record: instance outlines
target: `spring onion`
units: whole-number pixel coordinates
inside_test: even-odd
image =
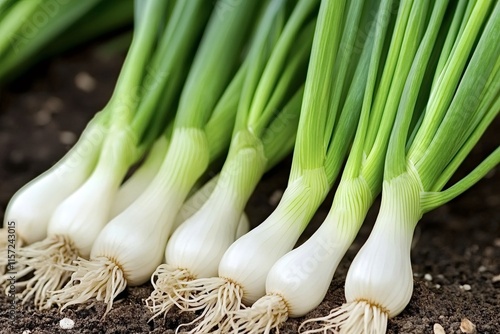
[[[136,26],[135,36],[113,95],[103,114],[109,114],[108,126],[94,170],[81,186],[59,204],[51,214],[47,230],[47,238],[18,250],[18,262],[24,267],[18,274],[18,278],[33,273],[32,277],[24,281],[18,280],[15,285],[25,288],[21,295],[22,301],[25,302],[33,297],[38,307],[48,307],[48,291],[60,288],[66,281],[69,275],[62,266],[81,256],[88,257],[96,236],[109,219],[110,209],[117,191],[128,169],[138,158],[143,147],[140,147],[140,139],[145,128],[144,123],[150,120],[141,116],[149,112],[145,107],[135,112],[139,104],[138,96],[146,94],[138,89],[145,73],[145,68],[156,40],[156,27],[161,17],[164,6],[160,1],[149,1],[145,13],[151,21]],[[134,121],[134,114],[138,117],[140,121]]]
[[[171,232],[175,216],[195,182],[206,170],[210,162],[219,157],[210,152],[219,152],[228,146],[230,138],[224,134],[230,132],[234,124],[235,110],[239,97],[244,70],[239,70],[231,82],[231,77],[236,69],[253,14],[258,7],[259,1],[240,2],[230,11],[222,11],[216,5],[204,34],[181,95],[168,151],[154,179],[145,191],[124,211],[109,222],[97,237],[92,248],[89,260],[78,259],[70,269],[73,273],[70,281],[64,288],[54,293],[51,300],[65,306],[81,303],[93,298],[106,303],[109,312],[117,295],[129,285],[139,285],[149,280],[156,267],[161,263],[167,240]],[[184,2],[176,2],[174,11],[179,13],[178,20],[169,20],[181,25],[182,29],[193,30],[194,18],[206,12],[204,0]],[[223,118],[219,124],[212,124],[211,120],[218,117]]]
[[[166,136],[160,136],[153,145],[145,160],[130,177],[120,187],[114,201],[111,211],[111,217],[114,217],[123,211],[138,198],[151,183],[160,168],[162,160],[165,155],[168,148],[169,140]],[[213,192],[219,176],[217,175],[198,189],[196,185],[192,188],[192,193],[183,204],[176,216],[174,224],[174,230],[201,208]],[[250,225],[247,215],[243,213],[239,221],[235,238],[237,238],[248,232]]]
[[[330,315],[319,319],[323,328],[308,331],[309,333],[329,330],[342,333],[385,333],[388,319],[400,313],[408,303],[412,293],[413,283],[410,256],[410,249],[414,228],[424,213],[440,206],[464,192],[500,162],[500,147],[492,153],[467,176],[442,192],[449,179],[500,110],[500,46],[498,42],[500,27],[500,3],[496,3],[492,9],[491,1],[476,1],[469,15],[463,15],[461,30],[453,31],[458,26],[452,25],[448,34],[456,36],[451,49],[443,48],[445,61],[440,62],[435,74],[436,79],[428,98],[422,118],[413,136],[409,130],[412,120],[412,112],[418,99],[421,71],[419,57],[415,57],[399,106],[385,161],[381,208],[373,229],[368,239],[356,256],[348,271],[345,289],[347,303],[332,311]],[[437,1],[434,7],[438,8],[447,5]],[[456,11],[456,15],[462,15],[463,11]],[[408,146],[408,138],[412,138]]]
[[[264,172],[292,149],[293,141],[298,123],[301,99],[303,90],[295,88],[300,82],[300,76],[304,81],[303,69],[307,63],[314,26],[306,21],[315,8],[314,3],[308,3],[306,7],[297,6],[292,12],[284,27],[280,27],[284,20],[279,18],[284,15],[287,1],[275,0],[269,4],[257,30],[254,42],[246,59],[248,66],[238,109],[236,124],[228,155],[213,192],[200,210],[178,228],[169,240],[165,253],[166,263],[156,269],[157,282],[153,282],[155,290],[147,302],[155,317],[165,313],[175,304],[180,305],[183,300],[189,299],[189,291],[184,289],[184,283],[189,280],[216,275],[219,262],[224,253],[234,240],[235,230],[246,203]],[[299,41],[302,46],[301,51],[291,53],[294,40]],[[287,99],[291,100],[283,107]]]
[[[51,1],[39,0],[31,0],[29,1],[1,1],[0,9],[0,83],[4,83],[36,61],[62,51],[106,32],[122,26],[130,22],[132,18],[132,0],[90,0],[86,1],[70,0],[55,0]],[[106,20],[102,18],[107,14]],[[53,42],[57,38],[57,43]],[[112,12],[112,16],[108,15]]]
[[[289,183],[277,208],[264,222],[231,245],[222,258],[218,270],[219,277],[195,279],[187,283],[186,288],[198,294],[188,300],[188,309],[197,310],[203,309],[203,320],[195,329],[207,330],[218,325],[223,332],[226,315],[240,308],[242,303],[250,304],[265,295],[265,281],[268,271],[277,260],[292,248],[301,233],[328,192],[340,169],[355,131],[361,108],[361,98],[353,94],[346,100],[348,88],[343,86],[344,80],[339,80],[338,85],[334,85],[336,76],[334,70],[340,44],[345,2],[331,2],[329,7],[323,2],[318,17],[302,105],[298,131]]]
[[[372,156],[381,157],[384,153],[385,145],[375,145],[371,148],[364,147],[364,140],[370,114],[377,114],[374,110],[383,107],[388,96],[387,91],[378,91],[372,108],[372,98],[387,27],[390,16],[384,14],[391,8],[391,1],[381,3],[376,19],[379,25],[365,26],[358,23],[368,21],[361,15],[373,12],[362,8],[368,5],[361,2],[354,2],[350,4],[341,44],[346,46],[339,55],[340,68],[348,69],[352,57],[353,45],[360,45],[356,38],[359,29],[360,38],[367,38],[351,85],[350,92],[344,107],[351,108],[355,106],[356,100],[364,97],[361,118],[346,169],[337,189],[331,210],[321,228],[305,243],[281,258],[270,269],[266,281],[266,295],[255,302],[251,307],[236,311],[231,316],[228,323],[236,333],[269,333],[272,328],[276,328],[290,316],[295,317],[302,316],[317,306],[325,295],[336,267],[355,235],[379,187],[380,173],[371,173],[373,180],[366,180],[366,169],[382,169],[383,158],[371,159]],[[388,134],[395,110],[384,108],[384,112],[379,114],[389,126],[381,126],[377,134],[379,141],[387,140]],[[379,86],[383,88],[395,69],[394,62],[388,62]],[[359,173],[354,172],[355,156],[363,153],[366,162]],[[396,41],[392,49],[399,51],[400,41]],[[397,92],[392,92],[390,98],[397,99]],[[324,10],[334,10],[325,5]],[[377,43],[373,47],[373,39]]]

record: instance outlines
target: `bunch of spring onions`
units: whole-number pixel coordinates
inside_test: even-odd
[[[135,25],[133,39],[111,100],[91,121],[74,147],[53,167],[18,191],[8,206],[4,222],[15,221],[17,237],[26,245],[18,250],[17,286],[23,303],[32,299],[42,309],[56,304],[62,308],[91,301],[104,301],[108,313],[118,295],[128,287],[151,281],[154,290],[145,302],[153,318],[167,315],[172,308],[200,313],[190,325],[189,333],[270,333],[290,317],[304,316],[322,302],[337,267],[355,237],[376,197],[382,193],[382,204],[373,231],[349,269],[345,288],[347,302],[322,318],[306,320],[298,330],[307,333],[385,333],[388,319],[400,313],[410,300],[413,284],[409,253],[413,232],[422,215],[464,192],[500,162],[499,147],[465,178],[442,190],[500,110],[500,3],[491,1],[305,0],[218,1],[215,6],[204,0],[177,1],[143,0],[134,2]],[[287,187],[274,213],[250,232],[244,209],[264,173],[293,150],[293,160]],[[328,216],[318,230],[302,246],[293,247],[344,167]],[[61,13],[43,36],[56,36],[73,21],[106,4],[93,0],[84,3],[66,0],[75,10]],[[0,30],[12,13],[34,14],[44,3],[0,0]],[[222,166],[215,177],[208,169]],[[11,23],[14,32],[23,25]]]
[[[234,241],[236,228],[245,206],[249,198],[266,169],[270,168],[291,151],[294,144],[303,90],[301,87],[305,78],[305,70],[309,56],[313,36],[314,20],[317,2],[303,1],[294,5],[293,1],[281,0],[272,0],[267,7],[257,29],[244,66],[246,70],[229,152],[216,184],[215,188],[205,204],[176,230],[168,242],[165,252],[166,263],[158,267],[154,275],[157,280],[152,282],[155,290],[147,301],[149,307],[156,317],[165,313],[173,306],[185,304],[191,296],[185,284],[194,279],[216,275],[219,263],[226,250]],[[294,42],[302,45],[300,50],[293,50]],[[292,7],[291,13],[287,14],[287,7]]]
[[[122,29],[132,22],[133,14],[133,0],[122,1],[112,0],[108,1],[96,0],[83,2],[74,0],[24,1],[2,0],[0,4],[0,86],[12,80],[36,62],[59,53],[99,36]],[[68,189],[75,189],[82,181],[95,163],[95,158],[100,149],[104,132],[104,120],[95,119],[91,122],[82,136],[78,145],[54,168],[62,175],[82,163],[73,176],[65,178],[61,185],[70,182]],[[15,231],[19,233],[15,241],[16,248],[43,239],[45,235],[46,224],[53,209],[53,204],[46,207],[44,201],[31,197],[27,202],[34,202],[33,206],[25,207],[22,212],[17,212],[15,218],[27,223]],[[6,272],[8,263],[7,244],[7,229],[0,228],[0,275]],[[67,197],[72,190],[65,191],[62,185],[60,194],[52,194],[61,199]],[[7,226],[8,222],[6,214],[3,226]],[[51,180],[46,183],[47,187],[52,187]],[[27,233],[26,231],[33,228],[37,230]],[[36,224],[37,221],[43,221],[42,225]],[[58,187],[57,183],[53,186]]]
[[[412,111],[419,105],[419,95],[424,89],[422,82],[435,38],[430,36],[439,34],[444,11],[449,4],[445,1],[438,1],[428,10],[432,12],[424,35],[411,65],[398,106],[396,121],[389,141],[385,163],[381,208],[374,227],[368,239],[351,264],[346,280],[345,292],[347,303],[334,310],[326,317],[312,320],[320,321],[321,327],[305,331],[311,333],[329,330],[342,333],[385,333],[388,319],[400,313],[410,301],[413,285],[410,258],[410,249],[414,228],[424,213],[442,205],[465,191],[500,162],[500,147],[492,153],[467,176],[445,190],[444,186],[500,110],[500,48],[498,32],[500,28],[500,3],[493,4],[489,1],[470,2],[462,1],[454,8],[451,24],[442,28],[446,38],[438,54],[439,59],[433,73],[432,87],[424,106],[424,110],[412,131],[412,123],[416,122]],[[410,14],[422,10],[423,3],[414,1]]]
[[[413,55],[415,48],[413,38],[402,39],[404,29],[398,28],[405,19],[400,14],[393,29],[394,33],[388,52],[383,52],[384,41],[391,35],[387,30],[391,16],[386,14],[392,12],[392,1],[383,1],[378,3],[368,2],[352,2],[346,10],[346,23],[341,44],[347,47],[339,51],[339,69],[345,70],[354,65],[356,70],[351,86],[352,93],[362,102],[362,106],[358,101],[356,107],[362,109],[360,119],[351,151],[339,185],[336,190],[332,206],[323,224],[310,239],[300,246],[282,257],[271,267],[266,280],[266,295],[257,300],[252,306],[232,313],[228,322],[234,333],[269,333],[271,329],[276,328],[289,317],[300,317],[314,309],[324,298],[337,265],[352,242],[381,186],[384,156],[402,88],[401,83],[392,80],[394,73],[406,73],[409,69],[403,60],[406,55]],[[360,59],[358,63],[351,64],[355,45],[362,45],[364,38],[364,45]],[[335,4],[326,1],[321,9],[326,12],[335,10]],[[387,59],[383,67],[380,81],[376,84],[381,59]],[[375,20],[371,21],[362,15],[371,15],[376,12]],[[408,25],[412,29],[418,30],[418,24]],[[346,101],[345,108],[354,106]],[[380,124],[370,128],[369,124]],[[399,11],[404,12],[403,6]]]
[[[133,17],[133,1],[129,0],[90,0],[86,1],[70,0],[31,0],[27,1],[3,0],[0,3],[0,84],[3,84],[33,63],[47,57],[99,36],[102,36],[111,31],[115,31],[130,24]]]
[[[79,257],[88,257],[93,243],[97,235],[109,219],[115,196],[130,166],[139,159],[142,154],[162,131],[162,126],[155,127],[150,124],[166,124],[168,109],[172,108],[179,91],[178,85],[182,80],[187,63],[182,65],[203,27],[203,14],[198,25],[186,30],[185,39],[178,39],[168,29],[160,36],[157,28],[169,13],[167,6],[161,1],[145,1],[142,15],[148,19],[137,17],[133,41],[112,97],[107,106],[90,123],[77,144],[64,158],[48,171],[18,191],[8,205],[5,220],[17,222],[17,237],[31,245],[17,250],[17,260],[22,269],[18,271],[16,286],[25,288],[21,296],[24,302],[34,297],[36,305],[47,308],[48,292],[60,288],[67,280],[70,274],[62,267]],[[161,106],[165,107],[163,112],[154,112]],[[172,52],[169,47],[174,43],[178,43]],[[148,62],[152,66],[146,71]],[[9,277],[7,272],[3,279]],[[25,280],[19,279],[27,275]]]
[[[252,18],[261,5],[259,1],[241,2],[231,10],[222,12],[216,7],[212,13],[182,91],[172,131],[169,148],[155,177],[139,197],[122,212],[108,222],[95,239],[88,259],[79,258],[68,270],[73,272],[70,282],[61,290],[54,292],[50,301],[66,306],[84,302],[91,298],[104,301],[109,312],[117,295],[128,285],[139,285],[148,281],[158,265],[162,262],[167,239],[171,234],[177,213],[197,180],[229,144],[231,131],[234,125],[235,110],[242,88],[246,66],[242,67],[234,74],[238,66],[243,46],[251,27]],[[203,0],[176,2],[167,28],[192,30],[197,18],[207,12],[207,2]],[[174,32],[175,38],[184,39]]]
[[[363,58],[359,54],[351,56],[340,53],[342,36],[345,23],[344,16],[347,11],[345,2],[322,2],[317,21],[302,104],[298,131],[289,183],[277,208],[262,224],[234,242],[222,256],[218,269],[218,277],[201,278],[188,281],[180,292],[193,295],[177,304],[184,310],[202,310],[202,321],[190,332],[205,333],[215,329],[224,332],[228,330],[228,315],[238,310],[245,304],[251,304],[264,295],[266,277],[273,264],[282,256],[291,250],[300,235],[327,194],[339,172],[355,131],[362,105],[362,94],[366,80],[366,67],[368,50]],[[310,1],[298,1],[298,7]],[[339,72],[341,63],[348,66]],[[352,81],[351,85],[344,84]]]

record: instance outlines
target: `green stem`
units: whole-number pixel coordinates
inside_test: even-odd
[[[320,9],[312,49],[311,58],[306,81],[298,132],[290,177],[291,181],[300,176],[304,170],[312,170],[323,168],[327,149],[324,145],[326,129],[325,128],[328,112],[332,82],[332,77],[335,60],[339,47],[342,29],[344,10],[347,1],[322,1]]]
[[[402,52],[404,52],[403,43],[405,40],[412,47],[414,41],[418,36],[412,35],[413,42],[404,37],[410,32],[409,21],[411,17],[415,18],[415,11],[420,6],[414,6],[414,0],[410,1],[404,1],[399,8],[393,33],[380,81],[378,85],[377,90],[370,113],[369,125],[364,142],[364,151],[369,152],[373,149],[374,143],[380,132],[380,124],[384,113],[384,109],[388,99],[395,101],[399,101],[399,97],[400,93],[393,96],[389,93],[391,86],[397,87],[396,83],[393,84],[393,79],[400,83],[402,77],[404,76],[403,80],[407,78],[405,73],[395,76],[397,66],[403,66],[406,64],[402,60]],[[408,50],[410,54],[412,50]]]
[[[481,103],[481,98],[491,73],[494,69],[500,52],[500,47],[498,31],[500,31],[500,3],[497,4],[489,19],[479,41],[455,94],[442,122],[439,126],[424,154],[410,157],[414,162],[425,188],[430,189],[444,169],[460,149],[460,144],[464,141],[469,125],[474,122],[476,112]]]
[[[154,140],[156,136],[162,129],[166,120],[173,112],[175,98],[179,95],[185,77],[184,73],[190,65],[189,54],[195,45],[206,23],[209,14],[206,1],[200,0],[179,1],[174,9],[158,47],[153,56],[151,68],[147,72],[141,86],[143,92],[141,101],[133,120],[132,127],[140,138],[148,128],[148,136]],[[156,129],[151,130],[149,126],[154,117]],[[162,116],[157,119],[153,116],[158,114]]]
[[[60,34],[76,20],[83,16],[101,0],[87,0],[85,1],[71,0],[66,3],[56,5],[45,10],[40,11],[41,15],[46,14],[43,18],[44,20],[37,24],[32,20],[24,21],[15,40],[11,40],[12,44],[11,50],[16,52],[10,52],[1,59],[0,72],[0,82],[5,81],[10,72],[22,64],[28,59],[36,55],[47,42]],[[22,1],[26,3],[32,1]],[[41,7],[47,8],[42,5]]]
[[[354,179],[360,176],[361,171],[365,157],[364,151],[366,136],[368,131],[370,115],[375,87],[383,49],[390,19],[390,15],[386,15],[390,12],[393,4],[393,0],[383,0],[380,5],[374,23],[370,28],[367,42],[373,39],[374,43],[369,62],[369,67],[367,73],[367,82],[365,87],[361,110],[361,114],[356,131],[352,149],[348,159],[344,173],[347,178]]]
[[[500,147],[499,147],[494,151],[469,174],[461,180],[446,190],[439,192],[427,192],[422,194],[421,202],[422,211],[427,212],[436,208],[446,203],[455,198],[467,190],[475,184],[500,163]]]
[[[426,32],[413,60],[413,56],[405,59],[408,64],[412,63],[404,88],[399,104],[396,119],[387,150],[387,156],[384,174],[384,178],[391,179],[405,172],[407,167],[406,156],[406,144],[409,130],[414,110],[428,63],[439,32],[442,21],[444,15],[448,4],[448,0],[438,0],[435,4]],[[401,72],[397,71],[399,77]],[[388,117],[385,113],[383,117]]]
[[[475,6],[470,18],[467,22],[465,29],[459,38],[438,80],[435,85],[436,89],[431,92],[426,109],[426,115],[410,149],[408,155],[412,157],[412,161],[416,163],[426,155],[426,152],[434,138],[449,108],[456,91],[457,87],[462,80],[463,71],[467,64],[472,49],[477,40],[481,26],[483,26],[489,6],[487,1],[478,1]]]
[[[446,39],[442,47],[432,84],[433,89],[439,77],[440,76],[451,53],[454,45],[458,39],[457,37],[460,32],[460,26],[463,20],[465,14],[466,6],[469,2],[469,6],[474,2],[466,0],[459,0],[453,16],[452,21],[447,34]]]
[[[112,96],[109,103],[114,118],[125,118],[128,124],[131,122],[142,95],[141,85],[144,84],[143,80],[146,66],[150,58],[156,40],[158,24],[166,11],[166,6],[167,2],[162,0],[151,0],[145,5],[144,14],[147,20],[140,20],[139,25],[134,28],[134,34],[131,45],[118,79]],[[139,139],[142,133],[134,133]]]
[[[295,43],[307,19],[317,7],[319,1],[315,0],[300,0],[288,20],[280,37],[275,46],[267,63],[257,86],[249,113],[248,124],[253,124],[257,122],[269,99],[284,67],[286,63],[286,59],[290,52],[290,50]]]
[[[215,107],[212,115],[205,127],[205,131],[208,141],[210,161],[213,161],[221,156],[226,149],[227,151],[228,142],[230,142],[236,115],[235,111],[238,107],[239,101],[240,99],[248,64],[245,62],[240,68],[234,77],[226,90]]]
[[[33,0],[29,1],[17,1],[11,8],[7,9],[7,13],[0,22],[0,30],[3,36],[0,39],[0,60],[10,45],[14,52],[18,52],[16,45],[12,43],[14,42],[17,34],[21,34],[20,28],[25,24],[27,20],[32,21],[36,19],[33,15],[38,8],[39,11],[40,0]]]
[[[308,61],[312,44],[315,22],[313,21],[306,26],[297,40],[297,44],[301,46],[300,50],[292,54],[278,82],[273,90],[272,95],[258,119],[257,123],[249,123],[255,134],[262,138],[271,122],[274,122],[276,118],[276,113],[293,91],[297,89],[296,84],[300,84],[304,82],[306,74]]]
[[[206,29],[181,95],[175,122],[176,127],[196,128],[200,129],[204,127],[210,118],[215,106],[229,83],[237,65],[254,15],[262,1],[240,1],[233,5],[229,5],[223,1],[218,1]]]
[[[284,24],[284,14],[286,1],[280,0],[273,0],[267,7],[261,20],[257,27],[256,33],[252,41],[250,50],[246,60],[248,68],[245,78],[241,97],[238,106],[236,120],[233,132],[237,132],[248,127],[250,112],[252,104],[257,88],[260,83],[262,75],[271,54],[276,47],[279,36]]]
[[[304,88],[302,85],[270,124],[266,127],[265,131],[261,137],[265,152],[268,162],[266,168],[270,169],[290,153],[294,146],[300,116],[300,112]]]
[[[341,114],[338,120],[330,142],[329,142],[325,165],[326,172],[331,183],[336,178],[343,164],[346,155],[349,149],[349,145],[353,140],[361,112],[369,68],[373,43],[372,32],[371,32],[364,46],[361,57],[359,61],[345,101],[343,105]]]
[[[335,65],[331,97],[328,116],[327,115],[325,139],[324,145],[328,146],[330,143],[335,123],[338,119],[340,113],[339,109],[342,110],[341,99],[346,76],[349,68],[352,63],[352,55],[356,38],[358,34],[359,24],[365,1],[351,1],[347,12],[346,23],[340,44],[342,46],[339,51],[338,59]]]
[[[493,120],[498,114],[500,110],[500,98],[498,98],[497,98],[495,103],[489,106],[489,110],[484,117],[481,118],[481,121],[467,140],[462,146],[460,150],[450,163],[446,167],[437,180],[433,186],[431,190],[433,192],[441,190],[445,186],[448,181],[464,160],[477,143],[481,137]]]

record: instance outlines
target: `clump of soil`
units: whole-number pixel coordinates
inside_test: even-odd
[[[445,333],[462,333],[460,327],[462,319],[466,318],[476,326],[478,333],[489,334],[500,333],[500,176],[498,167],[469,191],[450,203],[424,216],[416,231],[412,259],[414,275],[414,293],[409,305],[400,315],[388,322],[388,333],[433,333],[435,324],[441,325]],[[40,65],[0,93],[0,214],[2,218],[8,200],[18,188],[51,166],[69,149],[93,114],[105,105],[111,93],[123,59],[122,55],[104,56],[91,47],[76,54],[70,54]],[[173,312],[165,318],[148,321],[151,315],[142,302],[153,290],[149,283],[139,287],[130,288],[120,296],[110,313],[103,319],[105,308],[101,303],[71,307],[61,313],[55,308],[43,311],[36,310],[32,304],[16,305],[15,318],[9,318],[9,304],[5,295],[0,294],[0,333],[174,333],[176,327],[193,319],[193,314]],[[280,328],[280,333],[295,333],[303,319],[325,315],[333,308],[344,302],[343,285],[349,265],[369,233],[378,209],[377,203],[369,213],[365,226],[341,263],[325,299],[319,307],[303,318],[289,320]],[[289,158],[265,176],[248,205],[247,212],[254,227],[273,211],[279,191],[285,188],[290,165]],[[497,146],[500,123],[498,119],[457,174],[462,176]],[[326,216],[332,198],[330,194],[302,238],[309,236]],[[59,322],[64,318],[70,318],[74,323],[73,329],[63,329]]]

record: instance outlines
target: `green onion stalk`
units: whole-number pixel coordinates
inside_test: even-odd
[[[131,1],[108,1],[104,3],[92,1],[81,4],[74,2],[9,1],[5,0],[0,3],[0,31],[4,32],[0,44],[0,84],[4,84],[18,75],[21,70],[25,70],[34,62],[65,50],[97,35],[126,25],[131,21],[132,5]],[[24,223],[22,225],[16,224],[16,248],[44,239],[48,222],[52,213],[58,204],[72,193],[88,178],[96,163],[107,128],[109,116],[101,111],[89,123],[76,144],[56,165],[26,185],[14,195],[9,204],[8,212],[5,216],[3,226],[7,227],[9,222],[15,224],[13,218]],[[95,18],[108,13],[106,20],[96,28],[89,31],[89,17]],[[7,271],[7,252],[0,261],[0,275]],[[2,242],[0,246],[2,254],[6,251],[7,244]],[[7,229],[1,228],[0,234],[7,233]],[[109,14],[112,10],[115,15],[109,20]],[[43,50],[39,49],[46,46]]]
[[[113,0],[109,1],[95,0],[82,1],[74,0],[31,0],[29,1],[5,1],[0,4],[0,83],[5,83],[34,62],[47,56],[63,50],[108,31],[124,26],[132,20],[132,0],[120,1]],[[108,15],[105,22],[101,16],[113,10],[113,15]],[[96,25],[90,24],[90,20],[96,20]],[[54,39],[58,39],[58,44],[54,43]]]
[[[16,237],[17,247],[44,239],[46,235],[46,227],[51,214],[59,203],[73,192],[87,179],[94,167],[106,132],[109,116],[105,113],[101,112],[89,123],[76,144],[61,160],[50,169],[26,185],[15,194],[9,203],[4,219],[4,226],[8,226],[9,222],[17,221],[23,223],[16,226]],[[21,50],[16,48],[15,37],[22,31],[38,33],[41,29],[28,29],[24,26],[31,22],[25,22],[24,17],[32,18],[40,9],[40,1],[2,1],[0,5],[1,15],[0,30],[5,32],[0,41],[0,73],[9,68],[7,58],[17,59],[23,58]],[[83,5],[76,5],[77,14],[81,15],[91,8],[96,1],[90,1]],[[58,9],[62,10],[58,4],[54,4]],[[72,8],[69,3],[65,9]],[[41,14],[47,15],[44,10]],[[6,245],[1,245],[3,250]],[[2,256],[2,261],[7,258]]]
[[[106,48],[106,41],[109,40],[109,45],[120,45],[125,51],[130,43],[133,33],[132,29],[134,13],[134,0],[108,0],[104,1],[100,0],[89,10],[79,17],[75,17],[71,24],[46,40],[28,54],[23,52],[23,57],[9,58],[9,68],[5,73],[5,79],[0,81],[5,82],[16,78],[36,63],[44,59],[48,59],[64,52],[74,50],[75,48],[95,40],[104,40],[104,48]],[[116,49],[121,51],[121,47]]]
[[[137,199],[152,182],[160,167],[169,145],[169,140],[168,136],[161,136],[153,145],[144,161],[120,187],[113,203],[111,217],[115,217],[124,210]],[[201,208],[212,194],[216,186],[219,175],[217,174],[202,186],[198,181],[192,189],[187,199],[183,204],[176,216],[173,227],[174,230]],[[251,225],[247,216],[244,212],[240,218],[237,226],[235,239],[248,232]]]
[[[136,26],[132,43],[113,94],[108,104],[97,119],[106,126],[100,142],[100,151],[95,146],[84,152],[83,161],[69,161],[65,158],[45,176],[27,188],[27,195],[21,190],[20,195],[13,198],[7,210],[6,219],[16,221],[21,228],[26,221],[18,219],[18,212],[23,212],[23,202],[35,196],[45,197],[51,194],[43,191],[64,181],[67,176],[76,174],[74,168],[81,174],[82,184],[64,198],[51,199],[52,203],[57,202],[52,212],[47,212],[49,220],[46,230],[47,238],[18,250],[18,262],[23,269],[17,272],[16,286],[24,289],[19,297],[24,303],[34,297],[34,304],[42,308],[50,306],[48,291],[61,288],[70,275],[63,267],[79,257],[88,257],[93,243],[99,232],[108,221],[114,198],[130,166],[135,163],[149,146],[149,142],[141,140],[148,126],[149,119],[154,114],[147,102],[154,96],[151,92],[169,77],[158,72],[157,78],[146,75],[146,65],[151,62],[156,63],[151,59],[157,36],[157,27],[165,9],[165,4],[158,0],[144,2],[146,19]],[[1,279],[5,280],[13,270],[9,270]],[[58,182],[51,185],[49,182],[54,179]],[[43,225],[37,228],[42,234]]]
[[[324,222],[316,233],[303,244],[282,257],[271,267],[266,280],[266,295],[257,300],[251,307],[234,312],[228,324],[236,333],[268,333],[290,317],[300,317],[317,307],[325,295],[337,266],[353,240],[363,221],[368,210],[381,188],[384,158],[390,132],[395,116],[404,80],[392,81],[395,72],[403,77],[409,70],[409,65],[405,58],[413,57],[415,53],[424,15],[415,15],[410,19],[410,5],[400,7],[392,32],[388,31],[394,5],[393,1],[383,1],[379,3],[352,2],[349,6],[341,45],[345,46],[339,53],[338,68],[345,72],[350,66],[356,69],[344,107],[348,109],[361,108],[361,114],[352,148],[329,213]],[[352,62],[354,45],[362,45],[360,62]],[[384,42],[392,35],[389,50],[384,50]],[[340,89],[336,89],[334,96],[340,95]],[[343,76],[339,75],[335,79],[343,81]],[[375,123],[381,124],[377,127],[369,127]],[[375,140],[368,144],[372,134]],[[365,17],[376,13],[374,18]],[[377,76],[381,77],[378,83]]]
[[[500,148],[496,149],[466,177],[449,187],[443,190],[453,174],[475,145],[488,126],[500,111],[500,34],[500,3],[493,4],[489,1],[476,1],[470,11],[456,10],[462,21],[460,25],[451,24],[449,33],[454,39],[452,48],[443,48],[443,61],[439,61],[434,83],[421,118],[414,132],[410,131],[413,113],[420,89],[419,75],[420,54],[415,58],[399,105],[394,127],[391,133],[385,161],[381,208],[373,229],[368,239],[356,256],[348,271],[345,288],[347,302],[321,320],[324,328],[341,333],[385,333],[388,319],[397,315],[408,305],[413,289],[413,278],[410,257],[410,250],[414,229],[423,214],[444,204],[468,189],[500,162]]]
[[[179,306],[189,300],[191,292],[186,284],[193,279],[216,276],[219,263],[226,250],[235,241],[235,233],[248,200],[265,171],[272,167],[292,150],[298,123],[306,69],[312,42],[314,27],[314,14],[318,7],[316,2],[301,1],[296,4],[289,17],[286,17],[286,5],[291,1],[281,0],[273,0],[267,7],[258,27],[244,65],[247,69],[244,80],[229,152],[213,191],[204,205],[175,231],[169,240],[165,252],[166,263],[159,266],[153,276],[153,284],[155,289],[146,302],[155,317],[164,314],[175,305]],[[201,332],[209,330],[208,326],[201,325],[197,330]],[[295,42],[301,45],[300,51],[294,48]]]
[[[168,150],[156,175],[149,185],[133,203],[110,221],[98,235],[92,247],[89,260],[79,258],[68,270],[72,272],[70,281],[64,288],[54,292],[51,301],[66,307],[73,304],[83,303],[92,298],[105,302],[109,311],[117,295],[129,285],[138,285],[146,282],[163,259],[165,246],[173,228],[176,215],[195,183],[213,161],[220,157],[229,144],[244,76],[245,67],[237,71],[247,34],[260,5],[259,1],[242,2],[228,8],[226,2],[220,1],[213,10],[181,93]],[[207,12],[207,2],[203,0],[176,2],[173,15],[170,21],[188,31],[195,27],[196,17]],[[171,38],[183,41],[184,37],[174,30]]]
[[[218,268],[218,277],[193,279],[187,283],[187,288],[195,293],[193,297],[186,301],[190,310],[202,310],[203,321],[191,331],[201,332],[218,324],[220,330],[224,332],[232,314],[246,304],[251,304],[265,295],[265,282],[268,271],[278,259],[292,249],[298,238],[331,188],[335,179],[339,172],[353,138],[361,110],[362,94],[348,93],[350,88],[343,83],[349,81],[340,79],[336,82],[337,74],[352,79],[356,66],[342,74],[337,72],[340,59],[341,37],[346,23],[344,17],[348,11],[344,1],[324,1],[320,5],[304,91],[291,171],[288,185],[276,210],[260,225],[234,242],[223,255]],[[359,82],[362,76],[359,72],[355,80]],[[359,55],[353,58],[355,64],[359,59]]]

